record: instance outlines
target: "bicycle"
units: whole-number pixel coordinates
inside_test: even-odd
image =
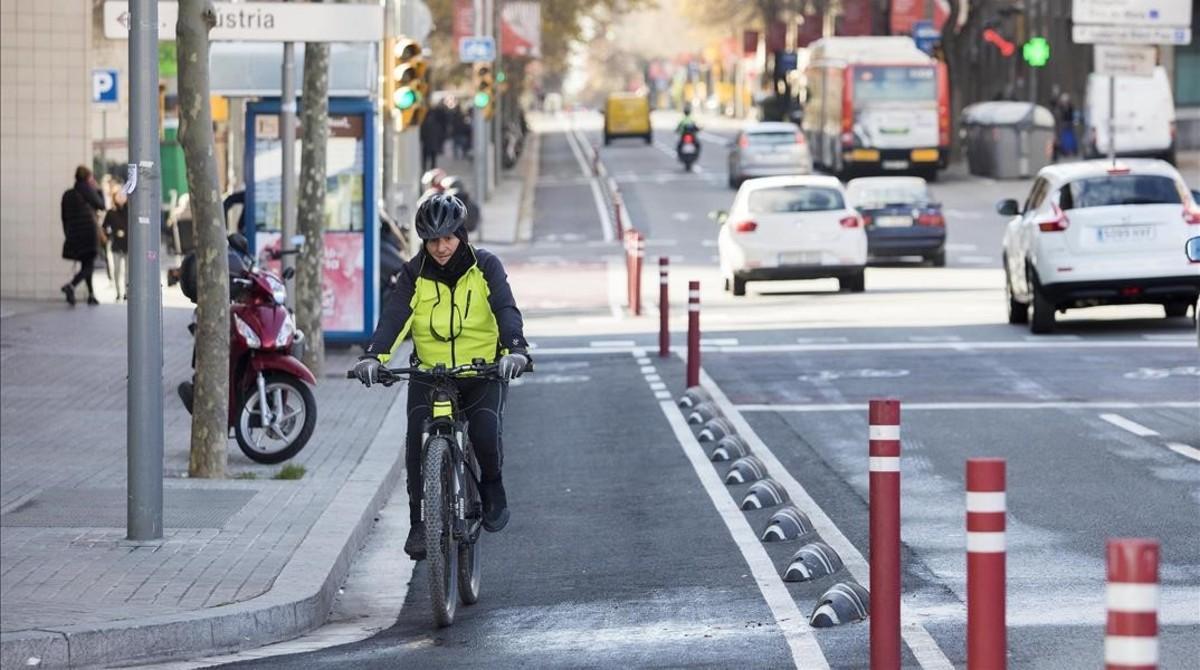
[[[409,368],[379,368],[380,384],[389,386],[415,374],[427,377],[432,387],[430,396],[432,415],[423,427],[422,462],[423,493],[420,508],[425,530],[426,558],[429,567],[431,600],[435,625],[445,627],[453,623],[459,599],[465,605],[473,605],[479,600],[481,585],[481,560],[478,542],[482,530],[483,508],[479,490],[481,471],[467,436],[467,422],[459,417],[458,391],[453,382],[457,379],[499,379],[496,364],[487,364],[480,358],[470,364],[449,368],[439,365],[431,369]],[[348,371],[347,378],[355,378],[353,371]]]

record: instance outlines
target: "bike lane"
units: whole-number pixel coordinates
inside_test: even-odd
[[[460,608],[453,627],[437,630],[432,623],[425,565],[418,563],[396,625],[365,641],[302,655],[268,658],[257,665],[281,668],[359,667],[363,668],[516,667],[792,666],[793,654],[742,553],[680,444],[678,420],[670,419],[647,381],[646,368],[626,352],[594,355],[537,357],[537,371],[512,386],[505,416],[505,477],[513,519],[502,533],[483,535],[483,591],[478,605]]]

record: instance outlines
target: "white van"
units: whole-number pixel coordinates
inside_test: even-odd
[[[1116,132],[1115,153],[1120,156],[1139,156],[1160,158],[1175,163],[1175,108],[1167,73],[1163,67],[1157,65],[1151,77],[1116,76]],[[1085,130],[1083,140],[1084,151],[1090,157],[1105,157],[1109,150],[1109,76],[1092,73],[1088,78],[1084,116]]]

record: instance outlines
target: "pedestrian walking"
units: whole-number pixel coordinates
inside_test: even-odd
[[[471,110],[464,105],[451,116],[451,129],[456,158],[464,159],[471,158],[472,139]]]
[[[81,281],[85,282],[89,292],[88,305],[100,304],[95,296],[92,277],[96,258],[103,243],[102,237],[103,233],[98,224],[97,213],[105,210],[104,201],[97,189],[97,185],[91,170],[84,166],[76,168],[74,185],[63,193],[61,200],[61,215],[64,237],[62,255],[64,259],[80,262],[81,268],[68,283],[60,287],[68,303],[74,307],[76,300],[74,288]]]
[[[1056,125],[1056,141],[1055,146],[1057,157],[1072,157],[1078,154],[1078,147],[1075,127],[1076,111],[1069,94],[1064,91],[1059,95],[1054,104],[1054,113]]]
[[[109,242],[112,280],[116,289],[116,301],[127,300],[128,237],[128,212],[127,197],[123,190],[115,187],[112,195],[113,207],[105,214],[102,229]]]
[[[419,128],[419,137],[422,155],[422,171],[437,168],[437,161],[441,154],[446,135],[444,115],[440,107],[436,106],[428,111]]]

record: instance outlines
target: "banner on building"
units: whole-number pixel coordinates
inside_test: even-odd
[[[744,57],[751,57],[757,54],[759,38],[759,32],[754,30],[743,30],[742,51]]]
[[[541,5],[537,2],[506,2],[501,9],[501,35],[500,42],[502,55],[541,58],[541,48],[542,26],[541,21]]]
[[[804,48],[822,37],[823,23],[823,17],[821,13],[803,15],[803,21],[797,25],[797,48]]]
[[[462,39],[471,37],[475,35],[474,26],[474,5],[473,0],[455,0],[453,7],[453,19],[452,23],[453,45],[459,45]]]

